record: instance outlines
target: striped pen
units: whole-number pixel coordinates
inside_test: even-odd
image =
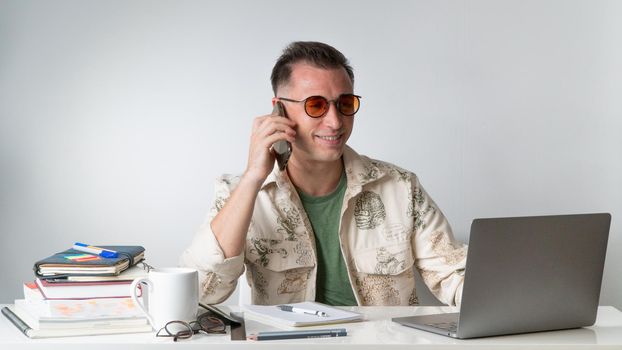
[[[111,250],[101,248],[78,242],[76,242],[72,248],[79,251],[97,255],[104,258],[118,258],[118,252]]]

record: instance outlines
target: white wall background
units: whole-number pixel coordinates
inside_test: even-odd
[[[251,119],[271,110],[269,76],[274,61],[288,41],[317,40],[333,44],[347,55],[356,70],[355,90],[364,97],[350,144],[360,152],[414,170],[453,224],[457,238],[467,242],[470,223],[474,217],[510,216],[607,211],[613,216],[601,303],[622,308],[621,256],[622,174],[622,108],[619,97],[622,90],[622,1],[298,1],[37,1],[1,0],[0,11],[0,302],[10,302],[21,295],[21,283],[32,279],[32,262],[81,241],[97,244],[143,244],[150,262],[158,266],[173,265],[203,220],[212,199],[213,179],[223,172],[240,173],[245,166]]]

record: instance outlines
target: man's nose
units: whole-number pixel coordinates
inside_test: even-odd
[[[323,117],[323,123],[327,125],[336,130],[341,128],[343,122],[341,113],[339,112],[335,102],[330,102],[328,107],[329,109]]]

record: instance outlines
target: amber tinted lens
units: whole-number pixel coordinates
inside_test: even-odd
[[[174,336],[173,339],[175,342],[179,339],[188,339],[192,337],[194,333],[193,331],[187,330],[177,332]]]
[[[341,95],[339,98],[337,103],[340,113],[347,116],[353,116],[358,110],[360,105],[360,101],[357,95],[348,94],[346,95]]]
[[[328,101],[324,97],[320,96],[313,96],[305,99],[305,110],[308,115],[315,118],[323,116],[327,112],[328,106]]]
[[[203,330],[209,333],[225,333],[226,327],[224,323],[221,319],[215,317],[203,315],[199,317],[198,322]]]

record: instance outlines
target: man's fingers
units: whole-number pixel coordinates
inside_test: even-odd
[[[275,133],[265,138],[264,143],[265,147],[268,148],[272,147],[273,144],[278,141],[283,140],[293,143],[296,139],[292,136],[284,133]]]
[[[291,123],[281,121],[272,119],[274,120],[267,120],[263,121],[259,127],[254,130],[254,133],[259,136],[266,136],[271,135],[277,132],[283,132],[289,135],[295,135],[296,133]],[[280,119],[285,119],[283,118],[277,118]]]
[[[296,123],[290,119],[272,115],[267,115],[269,116],[264,116],[256,118],[254,124],[254,129],[256,130],[264,128],[268,125],[275,123],[276,124],[282,124],[287,125],[291,127],[295,127]]]
[[[277,133],[284,133],[289,135],[294,136],[296,133],[294,129],[286,125],[271,125],[266,128],[266,129],[261,131],[260,134],[268,136]]]

